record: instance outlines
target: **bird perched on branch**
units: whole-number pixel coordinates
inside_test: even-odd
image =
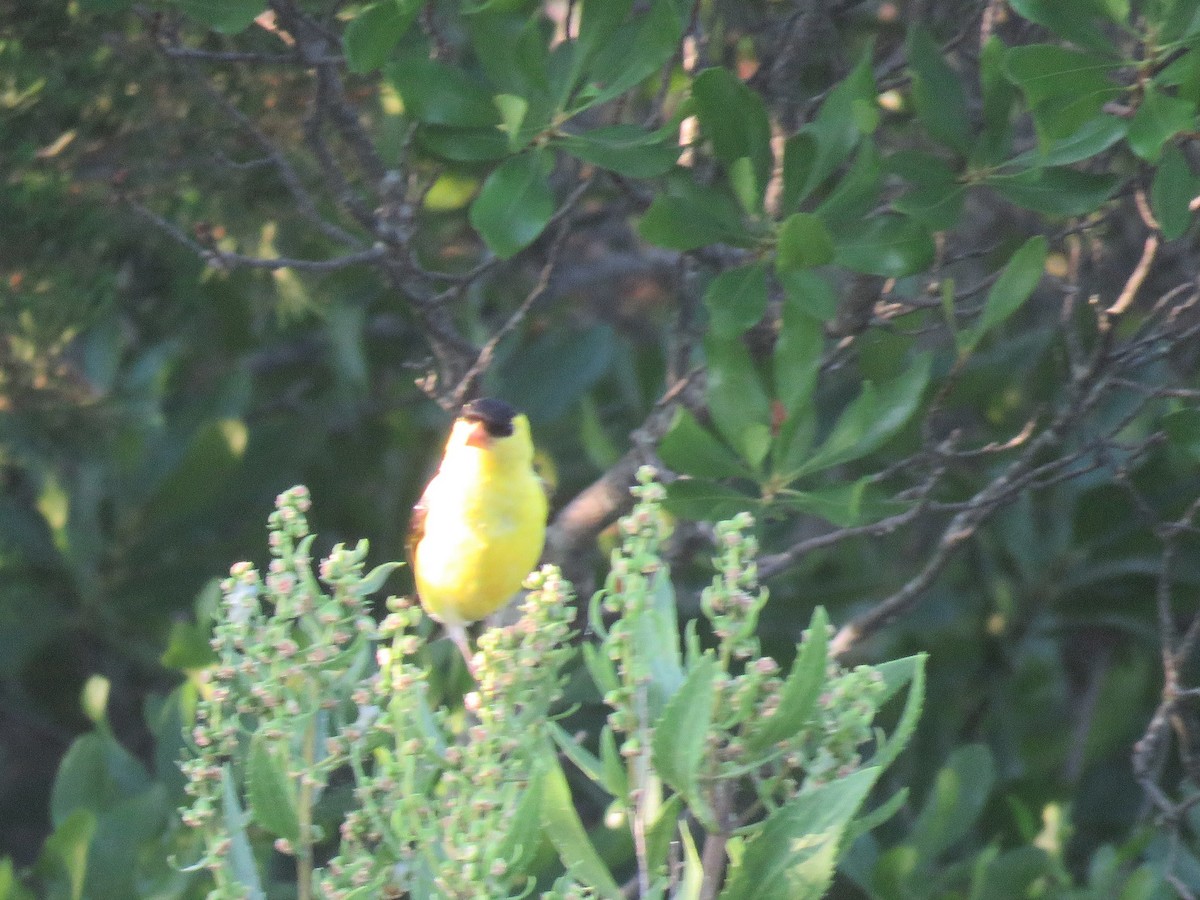
[[[527,417],[502,400],[485,398],[466,403],[453,425],[439,468],[413,509],[407,543],[419,600],[427,613],[445,626],[448,635],[458,646],[471,666],[465,627],[499,610],[520,588],[523,581],[537,563],[544,545],[548,505],[545,490],[533,466],[534,451]]]

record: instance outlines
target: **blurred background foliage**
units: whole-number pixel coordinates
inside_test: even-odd
[[[322,546],[368,536],[375,563],[400,557],[408,509],[434,465],[451,409],[467,395],[495,392],[527,410],[557,482],[550,552],[588,592],[634,463],[654,460],[670,475],[677,580],[698,592],[712,535],[703,522],[746,508],[757,513],[773,600],[762,614],[764,650],[788,659],[817,602],[829,608],[851,660],[930,653],[927,712],[917,737],[884,786],[912,785],[912,801],[887,831],[857,844],[837,889],[845,897],[1153,896],[1197,890],[1194,664],[1186,635],[1197,607],[1195,508],[1200,438],[1196,369],[1195,143],[1200,85],[1200,10],[1192,0],[894,0],[339,2],[2,0],[0,19],[0,720],[0,896],[172,896],[201,889],[166,863],[176,840],[178,726],[189,704],[185,673],[206,664],[205,607],[232,560],[261,556],[263,518],[277,492],[302,481],[312,489]]]

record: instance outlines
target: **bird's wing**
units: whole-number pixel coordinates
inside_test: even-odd
[[[427,508],[436,476],[426,487],[421,496],[412,508],[406,540],[406,549],[410,567],[415,565],[416,549],[424,535],[427,512]]]

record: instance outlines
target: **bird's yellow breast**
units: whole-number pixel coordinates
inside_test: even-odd
[[[530,464],[514,465],[473,448],[460,448],[459,452],[447,454],[424,499],[426,510],[423,535],[415,549],[413,568],[419,598],[430,615],[450,625],[460,625],[486,617],[501,607],[518,591],[524,579],[538,562],[544,543],[547,503],[544,491]]]

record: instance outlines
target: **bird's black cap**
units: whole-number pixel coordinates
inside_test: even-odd
[[[466,420],[482,422],[488,434],[493,437],[506,437],[513,434],[513,420],[518,411],[511,405],[503,400],[492,398],[479,398],[468,403],[462,408],[461,417]]]

